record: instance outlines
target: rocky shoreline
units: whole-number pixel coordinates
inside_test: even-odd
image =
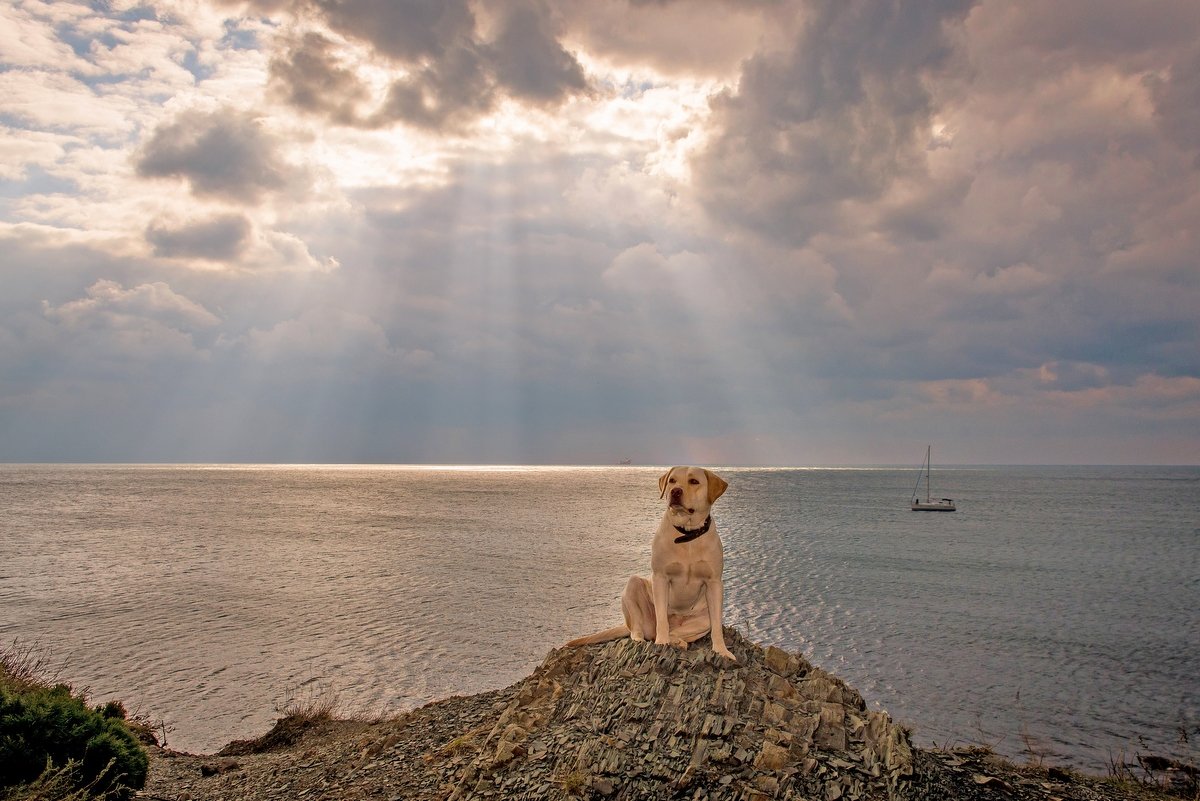
[[[210,801],[240,799],[381,799],[389,801],[416,799],[805,799],[810,801],[940,799],[1074,799],[1078,801],[1149,801],[1173,796],[1136,782],[1083,776],[1054,768],[1012,765],[979,748],[944,751],[913,748],[908,732],[881,711],[869,710],[856,690],[795,654],[755,645],[727,627],[725,640],[739,661],[735,666],[712,652],[705,640],[684,651],[624,640],[583,648],[556,648],[530,676],[504,690],[442,700],[388,721],[358,721],[299,715],[282,719],[270,733],[254,741],[232,743],[215,756],[197,756],[152,747],[150,777],[140,797],[157,801]]]

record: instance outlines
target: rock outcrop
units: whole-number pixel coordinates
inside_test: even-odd
[[[1196,798],[1195,768],[1181,765],[1173,772],[1191,782],[1112,780],[1036,765],[1015,766],[985,749],[924,750],[912,748],[908,735],[882,712],[867,710],[859,694],[839,679],[782,650],[758,647],[726,628],[726,641],[740,662],[732,665],[713,653],[705,640],[686,652],[625,640],[585,648],[553,650],[534,674],[503,690],[437,701],[395,718],[374,720],[288,717],[261,739],[233,744],[215,758],[150,747],[151,768],[146,787],[137,797],[155,801],[259,801],[276,798],[309,801],[444,801],[448,799],[713,799],[788,799],[822,801],[853,798],[914,801],[1171,801]]]
[[[623,639],[597,646],[555,649],[532,675],[512,689],[516,691],[494,725],[469,743],[477,754],[450,789],[450,799],[599,797],[613,799],[681,798],[762,799],[896,799],[908,797],[914,757],[908,734],[881,711],[868,710],[860,694],[836,677],[779,648],[760,648],[726,627],[726,642],[739,661],[734,665],[713,652],[705,640],[686,651]]]

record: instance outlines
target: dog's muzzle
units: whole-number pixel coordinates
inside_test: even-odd
[[[669,504],[671,508],[685,511],[689,514],[694,513],[694,509],[683,506],[683,489],[680,487],[675,487],[670,491]]]

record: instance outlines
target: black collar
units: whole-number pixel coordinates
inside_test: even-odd
[[[679,526],[674,526],[675,529],[680,532],[682,536],[675,538],[674,541],[676,544],[689,542],[703,535],[709,531],[712,523],[711,515],[709,515],[704,522],[702,526],[696,529],[689,530]]]

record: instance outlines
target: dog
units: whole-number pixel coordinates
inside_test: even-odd
[[[656,645],[671,645],[682,648],[710,633],[713,651],[732,661],[737,661],[724,643],[722,623],[723,593],[723,547],[710,513],[711,506],[726,490],[728,483],[708,469],[678,466],[670,469],[659,478],[660,496],[669,503],[652,541],[650,578],[632,576],[622,594],[621,602],[625,625],[569,641],[567,646],[579,646],[619,639],[627,635],[635,641],[653,640]]]

